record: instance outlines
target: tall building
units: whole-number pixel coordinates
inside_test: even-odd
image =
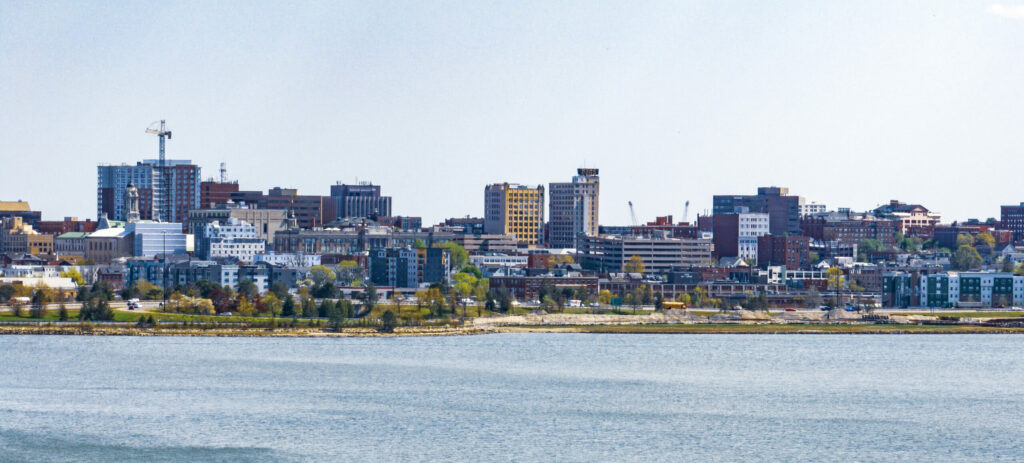
[[[550,197],[549,204],[548,246],[554,248],[576,248],[579,238],[583,236],[594,236],[598,235],[599,217],[599,173],[598,169],[579,168],[571,182],[549,183],[549,190]]]
[[[763,235],[758,238],[758,265],[763,268],[769,266],[785,266],[787,270],[797,270],[809,268],[810,264],[809,257],[809,238],[801,236],[783,236]]]
[[[253,262],[257,254],[265,253],[266,242],[260,237],[256,226],[235,218],[230,218],[224,223],[217,221],[205,224],[203,228],[203,248],[197,250],[197,254],[205,258],[230,258],[244,262]]]
[[[376,285],[406,288],[414,288],[418,286],[418,263],[417,250],[407,247],[400,248],[379,248],[370,250],[370,278]]]
[[[541,243],[543,235],[544,215],[544,186],[531,187],[515,184],[504,183],[485,186],[485,233],[492,234],[511,234],[515,236],[518,243],[528,245],[537,245]]]
[[[200,192],[201,168],[187,160],[168,160],[162,171],[158,160],[144,160],[134,165],[99,165],[97,181],[97,217],[105,215],[112,220],[127,220],[125,199],[125,189],[130,182],[137,188],[139,198],[139,214],[141,220],[153,220],[165,222],[187,223],[188,211],[200,207]],[[162,187],[165,181],[168,186]]]
[[[757,195],[713,195],[713,214],[716,215],[742,212],[743,207],[749,212],[766,213],[770,215],[770,233],[774,235],[783,235],[787,234],[797,235],[801,234],[801,205],[804,198],[789,195],[788,188],[776,187],[759,187]]]
[[[1016,241],[1024,239],[1024,201],[1018,205],[1005,205],[1001,206],[1001,224],[1003,228],[1012,232],[1013,240]]]
[[[745,208],[741,208],[739,213],[719,214],[714,215],[714,239],[716,257],[736,257],[758,261],[758,237],[769,234],[771,222],[769,213],[761,213],[745,212]]]
[[[392,213],[392,198],[388,196],[381,196],[381,187],[368,182],[361,182],[357,185],[340,184],[331,185],[331,197],[336,199],[337,218],[362,217],[389,217]]]
[[[41,219],[41,211],[32,211],[28,202],[19,200],[17,201],[0,201],[0,219],[18,217],[22,219],[24,223],[36,227]]]

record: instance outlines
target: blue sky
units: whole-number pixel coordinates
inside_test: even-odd
[[[483,186],[500,181],[536,184],[567,180],[583,164],[602,169],[601,222],[627,224],[632,200],[642,221],[667,213],[681,217],[684,200],[692,201],[691,216],[710,207],[712,194],[752,194],[759,185],[789,186],[792,193],[833,206],[866,209],[895,198],[922,203],[952,219],[998,216],[998,205],[1024,201],[1019,164],[1024,146],[1024,5],[983,2],[523,2],[203,2],[2,2],[0,10],[0,200],[25,199],[48,218],[95,216],[95,165],[155,157],[157,141],[143,131],[153,120],[166,119],[175,137],[168,144],[169,157],[193,159],[212,177],[223,160],[244,189],[295,187],[308,194],[326,194],[334,181],[372,180],[393,196],[395,214],[422,215],[427,224],[452,216],[483,215]]]

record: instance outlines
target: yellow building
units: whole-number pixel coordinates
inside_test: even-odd
[[[39,234],[32,226],[26,223],[19,217],[11,217],[3,219],[0,223],[0,252],[9,253],[26,253],[35,255],[50,254],[54,253],[54,240],[52,235]]]
[[[515,236],[518,243],[531,246],[540,244],[543,238],[544,212],[544,203],[545,191],[543,186],[531,187],[515,184],[504,183],[488,185],[485,189],[485,233],[492,234],[510,234]]]

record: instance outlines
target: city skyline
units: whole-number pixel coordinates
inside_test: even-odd
[[[681,219],[685,201],[691,201],[690,218],[710,209],[713,194],[751,194],[757,186],[781,185],[810,201],[865,211],[893,199],[924,204],[950,221],[999,216],[999,205],[1019,203],[1013,171],[997,167],[1014,161],[1024,138],[1018,88],[1024,69],[1018,58],[1024,26],[1018,7],[985,2],[922,4],[735,6],[712,3],[571,6],[534,4],[479,9],[469,2],[446,7],[430,5],[307,4],[301,8],[178,4],[149,7],[9,5],[0,17],[0,67],[0,151],[9,170],[34,173],[5,179],[0,198],[27,200],[50,218],[94,215],[92,168],[98,163],[117,163],[157,157],[156,139],[143,131],[152,120],[165,119],[178,136],[168,142],[168,158],[194,160],[210,178],[221,161],[245,189],[298,188],[301,193],[325,195],[334,181],[370,180],[388,189],[396,215],[416,215],[433,224],[447,217],[483,216],[483,187],[500,182],[546,185],[564,181],[581,165],[602,169],[602,224],[629,224],[628,200],[633,202],[641,222],[669,213]],[[52,195],[53,182],[39,180],[38,160],[46,159],[62,189],[76,194]],[[982,159],[983,174],[965,175],[963,165]]]

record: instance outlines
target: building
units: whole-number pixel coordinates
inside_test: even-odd
[[[231,194],[239,192],[239,186],[237,182],[231,182],[215,181],[210,179],[200,183],[200,201],[196,209],[214,208],[220,205],[228,203],[231,199]]]
[[[535,188],[517,184],[501,183],[485,186],[485,233],[492,234],[509,234],[514,235],[518,243],[529,246],[535,246],[541,243],[543,238],[544,214],[544,187],[539,185]]]
[[[336,199],[329,196],[307,195],[299,195],[296,189],[289,189],[277,187],[271,189],[265,194],[260,191],[242,191],[231,193],[231,200],[236,203],[242,203],[258,209],[269,209],[289,211],[294,214],[298,227],[309,228],[321,227],[337,219],[337,212]]]
[[[930,239],[933,235],[935,225],[939,223],[941,216],[918,204],[908,204],[902,203],[897,200],[891,200],[890,203],[874,209],[873,214],[877,217],[896,221],[899,225],[898,231],[906,236],[916,236]]]
[[[341,184],[340,182],[330,187],[330,196],[336,200],[336,214],[338,218],[365,217],[369,218],[388,217],[392,216],[392,197],[381,195],[381,187],[368,182],[361,182],[355,185]]]
[[[114,260],[120,258],[129,257],[133,255],[133,242],[131,233],[124,228],[102,228],[88,235],[85,239],[85,258],[92,261],[97,264],[109,264]]]
[[[401,248],[386,248],[374,249],[370,251],[370,269],[369,273],[370,279],[376,286],[386,286],[400,288],[409,288],[418,287],[418,261],[417,250],[409,247]]]
[[[697,239],[660,238],[606,236],[582,237],[579,241],[576,258],[583,268],[602,273],[616,273],[623,272],[631,257],[637,256],[642,259],[646,273],[664,273],[680,267],[692,267],[709,266],[713,264],[712,251],[712,241]]]
[[[187,224],[189,210],[200,207],[200,198],[201,168],[187,160],[165,160],[165,167],[161,168],[158,160],[143,160],[134,165],[98,165],[97,198],[97,217],[105,216],[117,220],[127,220],[125,199],[125,190],[130,182],[138,189],[140,219]]]
[[[849,215],[845,216],[811,217],[804,218],[801,222],[803,234],[815,240],[824,242],[837,241],[841,244],[854,245],[859,245],[866,240],[877,240],[880,249],[893,249],[896,245],[896,235],[899,223],[888,220],[883,220],[868,216],[859,218]]]
[[[807,216],[815,214],[825,213],[827,209],[826,205],[815,202],[809,203],[802,203],[799,205],[800,213],[801,217]]]
[[[1003,229],[1009,230],[1012,234],[1014,242],[1024,240],[1024,201],[1017,205],[1007,205],[1001,206],[1001,211],[1000,222]]]
[[[28,202],[19,200],[17,201],[0,201],[0,219],[17,217],[22,219],[25,224],[36,227],[41,218],[41,212],[31,210]]]
[[[421,248],[416,249],[417,259],[417,282],[421,284],[426,283],[433,283],[448,279],[450,276],[450,254],[447,249],[435,247]]]
[[[138,221],[125,224],[125,231],[131,235],[132,249],[132,255],[138,257],[146,257],[165,256],[173,254],[183,255],[191,250],[191,235],[183,233],[181,224],[149,221]]]
[[[0,253],[13,253],[39,255],[54,253],[54,236],[41,234],[20,217],[7,217],[0,220]]]
[[[490,288],[499,291],[504,291],[515,300],[538,300],[542,288],[549,287],[557,289],[569,289],[576,290],[581,289],[585,291],[592,297],[598,295],[599,285],[599,278],[592,276],[566,276],[562,277],[554,276],[496,276],[489,279]]]
[[[757,195],[713,195],[713,215],[720,215],[743,212],[760,213],[767,213],[770,217],[770,233],[774,235],[801,235],[801,211],[800,206],[803,202],[803,198],[789,195],[788,188],[776,187],[759,187]]]
[[[920,297],[921,305],[927,307],[960,307],[971,308],[1019,305],[1024,303],[1024,277],[1008,273],[978,272],[950,272],[923,275],[916,290]]]
[[[203,230],[209,223],[227,223],[232,219],[245,222],[255,227],[257,237],[270,245],[274,243],[275,234],[288,228],[288,214],[286,210],[280,209],[260,209],[230,202],[208,209],[200,209],[189,211],[189,232],[194,236],[196,250],[201,253],[206,246]]]
[[[388,227],[374,227],[335,229],[317,229],[313,230],[291,229],[278,232],[274,240],[274,251],[281,253],[291,253],[354,256],[362,254],[372,249],[411,246],[417,246],[417,239],[427,247],[453,240],[457,235],[448,232],[396,231]]]
[[[54,248],[56,255],[60,258],[75,261],[85,258],[86,242],[86,238],[91,234],[84,232],[67,232],[54,237]]]
[[[451,241],[455,242],[464,248],[471,254],[484,253],[490,252],[495,253],[514,253],[518,248],[518,242],[514,236],[510,234],[483,234],[479,235],[461,234],[457,234],[452,237]]]
[[[57,235],[74,232],[80,232],[89,233],[95,231],[98,226],[98,222],[90,219],[80,220],[76,217],[65,217],[60,221],[45,221],[41,220],[36,223],[35,228],[40,233],[53,235]]]
[[[571,182],[549,183],[549,212],[550,216],[547,233],[548,246],[554,248],[576,248],[580,237],[587,236],[597,236],[599,223],[599,169],[579,168]]]
[[[443,224],[439,224],[436,228],[442,226],[452,232],[466,234],[473,234],[477,235],[485,233],[485,218],[477,218],[466,216],[468,217],[456,218],[446,218]]]
[[[758,255],[758,237],[768,234],[770,229],[770,215],[766,213],[757,213],[745,212],[745,208],[739,208],[740,212],[714,215],[714,231],[713,240],[715,247],[715,258],[730,257],[735,257],[756,262]]]
[[[758,257],[757,262],[760,267],[765,268],[772,266],[782,266],[789,270],[795,270],[806,269],[810,267],[809,250],[810,238],[802,236],[787,236],[763,235],[758,237]]]
[[[208,259],[228,258],[243,262],[255,262],[255,255],[265,253],[266,241],[260,238],[256,226],[235,218],[229,218],[225,223],[215,222],[207,224],[203,230],[203,248],[197,250],[200,257]]]
[[[322,264],[322,256],[318,254],[282,253],[270,252],[254,255],[254,263],[264,262],[279,266],[308,268]]]

